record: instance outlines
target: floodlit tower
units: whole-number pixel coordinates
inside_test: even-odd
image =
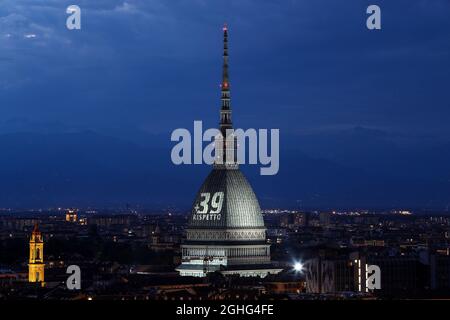
[[[28,263],[29,269],[29,281],[34,283],[38,282],[44,285],[44,266],[45,268],[43,252],[44,244],[41,232],[38,230],[38,226],[36,222],[29,243],[29,265]]]

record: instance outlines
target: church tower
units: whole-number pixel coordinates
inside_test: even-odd
[[[41,232],[38,230],[38,226],[36,223],[29,242],[29,265],[28,263],[29,269],[29,282],[39,282],[44,286],[44,269],[45,263],[44,265],[43,250],[44,244]]]

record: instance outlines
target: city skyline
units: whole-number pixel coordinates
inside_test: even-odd
[[[285,319],[309,304],[316,314],[328,300],[348,313],[366,315],[368,310],[382,308],[364,303],[361,313],[354,309],[358,301],[450,300],[450,90],[450,2],[446,0],[388,1],[309,1],[105,0],[1,0],[0,5],[0,303],[32,301],[33,308],[12,306],[13,310],[30,309],[36,317],[48,301],[64,302],[64,312],[49,312],[60,317],[72,309],[82,310],[82,303],[111,311],[120,319],[131,316],[138,302],[149,313],[180,317],[214,318],[225,315]],[[123,315],[99,301],[117,301]]]

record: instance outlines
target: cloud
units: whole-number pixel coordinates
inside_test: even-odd
[[[176,109],[181,103],[172,92],[185,89],[193,103],[209,103],[203,94],[193,94],[200,87],[215,86],[220,70],[220,27],[225,20],[230,26],[233,83],[237,83],[233,92],[246,108],[237,108],[240,120],[255,121],[255,112],[271,112],[273,104],[286,111],[272,116],[280,127],[296,127],[309,128],[362,125],[373,127],[398,126],[417,126],[424,117],[417,112],[429,100],[445,114],[445,95],[435,87],[449,78],[442,73],[448,69],[449,44],[448,40],[448,0],[437,0],[427,6],[425,13],[420,12],[426,1],[413,5],[404,0],[393,3],[380,0],[383,10],[383,30],[380,34],[366,33],[364,5],[356,1],[338,2],[329,0],[305,1],[247,0],[212,1],[204,0],[76,0],[82,11],[82,30],[68,31],[65,25],[67,16],[65,9],[74,2],[67,0],[0,0],[0,89],[0,98],[5,99],[12,92],[6,114],[26,113],[36,110],[36,106],[18,102],[21,88],[28,89],[29,94],[40,98],[46,93],[46,105],[39,108],[50,115],[63,109],[54,89],[71,79],[74,93],[79,91],[80,107],[74,111],[87,121],[96,122],[96,111],[116,108],[119,119],[99,117],[101,121],[122,121],[122,112],[140,125],[151,110],[148,105],[157,98],[156,106]],[[437,74],[441,77],[433,89],[427,80]],[[199,114],[205,109],[195,106],[187,112]],[[264,101],[254,101],[264,86]],[[435,119],[426,115],[430,124]],[[93,112],[80,113],[83,108]],[[298,122],[292,122],[292,117],[298,117]],[[68,108],[69,102],[64,101],[64,108]],[[251,104],[260,106],[257,111]]]
[[[116,6],[114,10],[118,12],[133,13],[137,12],[137,10],[136,6],[127,2],[123,2],[121,5],[117,6]]]

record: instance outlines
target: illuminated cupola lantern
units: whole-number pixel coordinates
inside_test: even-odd
[[[225,275],[257,276],[264,277],[270,273],[275,274],[282,270],[272,266],[270,262],[270,245],[266,243],[266,230],[260,207],[256,196],[247,180],[240,170],[237,160],[236,139],[232,133],[227,133],[227,129],[232,129],[232,119],[228,65],[228,27],[223,26],[223,68],[221,88],[220,130],[223,135],[215,138],[216,150],[216,158],[212,169],[197,194],[188,223],[186,240],[182,245],[182,263],[175,269],[183,276],[193,276],[202,277],[211,272],[218,271]]]

